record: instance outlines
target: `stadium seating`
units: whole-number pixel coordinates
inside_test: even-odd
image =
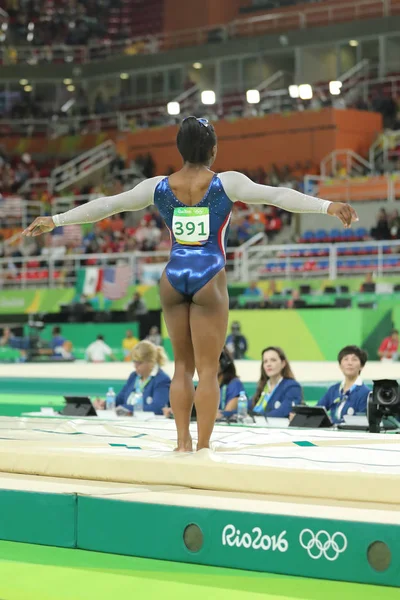
[[[364,228],[345,230],[347,229],[342,230],[342,231],[336,228],[329,231],[321,230],[314,231],[310,230],[305,231],[300,240],[300,243],[312,244],[315,243],[333,243],[347,241],[355,242],[356,241],[365,241],[368,237],[368,231]]]

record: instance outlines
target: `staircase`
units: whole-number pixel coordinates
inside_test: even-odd
[[[67,162],[52,171],[51,176],[51,187],[53,191],[60,192],[77,184],[78,182],[82,184],[87,179],[96,174],[101,174],[105,168],[116,158],[116,150],[114,142],[109,140]]]

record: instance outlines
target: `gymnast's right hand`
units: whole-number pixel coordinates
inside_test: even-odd
[[[45,233],[51,232],[55,227],[52,217],[37,217],[22,233],[22,235],[28,237],[35,237]]]

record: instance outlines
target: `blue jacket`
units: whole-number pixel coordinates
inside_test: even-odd
[[[149,412],[153,412],[157,415],[163,415],[162,408],[168,406],[169,400],[169,394],[171,379],[163,370],[159,369],[157,373],[153,376],[143,389],[143,410]],[[137,375],[134,371],[129,377],[125,385],[116,396],[116,406],[122,406],[132,412],[133,406],[126,404],[131,393],[135,391],[135,384]]]
[[[367,401],[370,390],[367,386],[363,384],[355,386],[342,396],[340,389],[343,383],[339,383],[330,387],[324,396],[318,401],[318,406],[324,406],[330,415],[331,419],[334,423],[339,423],[343,421],[343,415],[367,414]]]
[[[230,416],[236,413],[236,409],[233,411],[226,411],[225,409],[230,400],[239,396],[240,392],[245,391],[243,384],[240,379],[236,377],[230,381],[227,385],[222,385],[220,388],[220,399],[219,410],[223,412],[225,416]]]
[[[292,406],[301,404],[302,400],[302,390],[300,384],[296,381],[292,379],[283,379],[275,389],[272,395],[268,401],[266,409],[264,413],[267,418],[273,417],[282,418],[289,417]]]

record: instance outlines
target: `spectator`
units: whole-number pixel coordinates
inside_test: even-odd
[[[251,298],[261,298],[262,296],[262,291],[258,288],[257,283],[258,282],[251,282],[248,288],[246,288],[244,292],[244,296]]]
[[[132,358],[132,351],[135,346],[139,343],[139,341],[135,336],[134,338],[133,332],[130,328],[126,331],[126,335],[122,342],[122,346],[124,355],[124,360],[129,362]]]
[[[303,308],[306,306],[306,302],[301,298],[300,291],[297,289],[293,290],[292,291],[291,296],[286,302],[286,308],[292,309]]]
[[[244,387],[237,375],[235,365],[229,352],[225,348],[220,357],[219,366],[218,381],[220,389],[220,400],[218,418],[229,417],[237,411],[238,399],[240,393],[244,391]]]
[[[111,348],[106,344],[104,340],[104,336],[98,334],[96,341],[89,345],[86,351],[86,358],[88,362],[93,362],[97,363],[104,362],[108,359],[115,360],[115,356],[114,356]]]
[[[133,296],[132,301],[128,304],[127,308],[127,312],[130,319],[134,320],[141,316],[146,315],[148,311],[147,307],[144,301],[139,292],[135,292]]]
[[[157,326],[152,326],[146,339],[147,340],[151,342],[155,345],[157,346],[161,346],[162,344],[162,339],[161,335]]]
[[[145,340],[138,343],[133,350],[132,354],[135,370],[129,377],[125,385],[116,397],[117,412],[120,414],[132,414],[134,410],[134,406],[137,400],[137,396],[141,394],[143,401],[143,410],[149,412],[153,412],[158,415],[163,415],[163,408],[168,407],[171,379],[161,368],[167,361],[167,357],[163,348],[152,344],[149,340]]]
[[[338,360],[340,369],[344,376],[344,380],[340,383],[331,386],[323,397],[318,403],[318,406],[323,406],[330,414],[331,420],[335,423],[343,422],[343,415],[352,416],[358,414],[366,414],[367,408],[367,401],[370,390],[366,385],[364,385],[360,376],[368,357],[365,351],[354,345],[344,347],[339,353]]]
[[[72,342],[68,340],[65,340],[62,346],[57,347],[57,352],[55,353],[55,357],[67,361],[74,360],[73,347]]]
[[[65,339],[61,334],[61,328],[58,326],[54,326],[52,332],[52,337],[50,343],[50,347],[54,355],[61,355],[61,353],[60,349],[63,348],[64,344],[66,340]]]
[[[366,275],[365,281],[362,284],[360,288],[360,292],[363,293],[375,293],[376,289],[376,285],[374,281],[373,280],[373,275],[371,272]]]
[[[375,227],[371,229],[371,237],[377,240],[387,240],[391,239],[391,235],[388,220],[388,216],[385,209],[380,209],[378,214],[376,223]]]
[[[293,405],[298,405],[302,403],[302,390],[300,384],[296,381],[288,360],[284,352],[280,347],[267,347],[262,353],[261,374],[253,401],[254,413],[263,414],[267,417],[273,417],[288,418]]]
[[[248,345],[246,337],[241,333],[241,327],[239,322],[234,321],[231,326],[231,332],[228,336],[226,340],[226,347],[234,359],[238,360],[244,358],[247,351]]]
[[[382,342],[378,350],[378,354],[382,362],[390,362],[397,361],[398,357],[399,337],[399,330],[393,330],[390,336],[386,337]]]

